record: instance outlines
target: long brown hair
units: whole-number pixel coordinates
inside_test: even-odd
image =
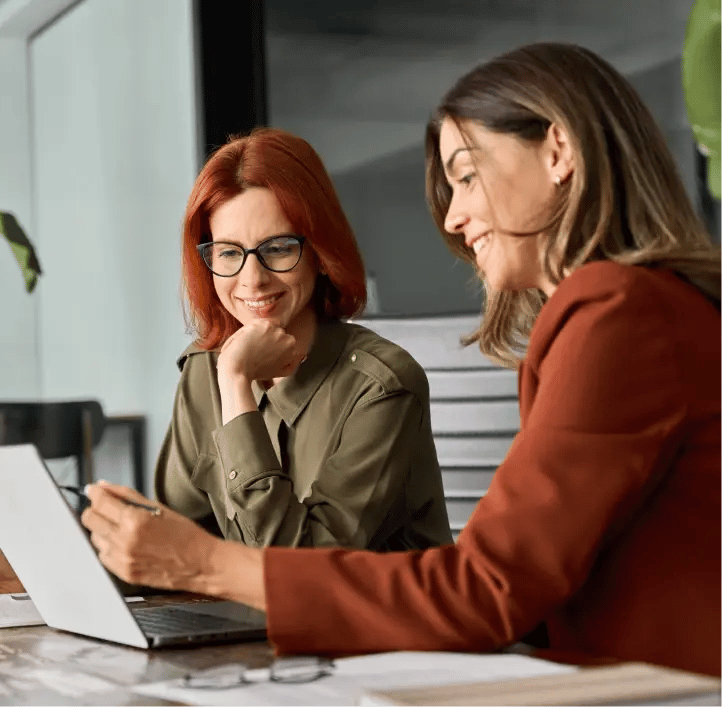
[[[567,133],[574,155],[574,173],[562,184],[549,226],[544,256],[544,271],[553,283],[560,282],[564,274],[590,261],[601,260],[673,270],[720,307],[720,254],[693,208],[662,133],[631,84],[595,53],[572,44],[540,43],[519,48],[479,66],[458,80],[442,100],[426,129],[426,198],[434,220],[453,253],[472,263],[474,259],[457,234],[447,232],[443,224],[452,197],[439,153],[440,124],[448,117],[469,139],[463,125],[472,121],[491,131],[510,134],[527,141],[543,141],[552,122],[558,125]],[[547,297],[539,290],[495,291],[487,286],[484,318],[478,330],[466,338],[466,343],[478,342],[484,355],[508,367],[516,367],[534,321]]]
[[[233,137],[210,157],[199,174],[190,193],[184,219],[182,252],[184,289],[190,309],[187,319],[197,335],[197,345],[207,349],[215,348],[239,328],[240,324],[223,306],[215,291],[212,276],[195,247],[210,238],[209,218],[212,212],[222,204],[251,187],[264,187],[273,192],[295,232],[304,235],[319,261],[321,273],[317,278],[314,301],[318,315],[333,318],[355,316],[363,310],[366,300],[365,271],[356,240],[345,216],[330,178],[319,156],[305,140],[285,131],[271,128],[257,128],[247,135]]]

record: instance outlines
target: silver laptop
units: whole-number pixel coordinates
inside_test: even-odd
[[[265,637],[265,614],[246,605],[230,602],[177,603],[151,607],[129,605],[98,558],[85,530],[33,445],[0,445],[0,546],[45,622],[54,628],[141,648],[152,648],[169,645],[231,641],[259,640]]]

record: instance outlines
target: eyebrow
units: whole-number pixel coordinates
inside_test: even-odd
[[[299,237],[300,234],[290,231],[286,231],[271,235],[258,242],[255,247],[256,247],[267,241],[275,238],[292,237]],[[211,233],[211,240],[208,242],[221,243],[235,245],[245,248],[240,241],[234,238],[234,236],[222,237],[214,240]]]
[[[445,164],[446,171],[449,172],[453,169],[453,163],[459,153],[464,152],[470,152],[472,148],[470,147],[459,147],[453,152]]]

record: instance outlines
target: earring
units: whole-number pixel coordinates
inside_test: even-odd
[[[557,174],[554,180],[555,183],[557,187],[561,186],[561,176]]]

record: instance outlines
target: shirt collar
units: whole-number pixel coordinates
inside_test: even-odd
[[[330,372],[341,354],[349,336],[348,331],[339,320],[319,321],[314,342],[305,360],[299,367],[294,374],[285,378],[266,391],[254,381],[252,385],[253,393],[260,410],[266,398],[288,426],[293,425]]]

